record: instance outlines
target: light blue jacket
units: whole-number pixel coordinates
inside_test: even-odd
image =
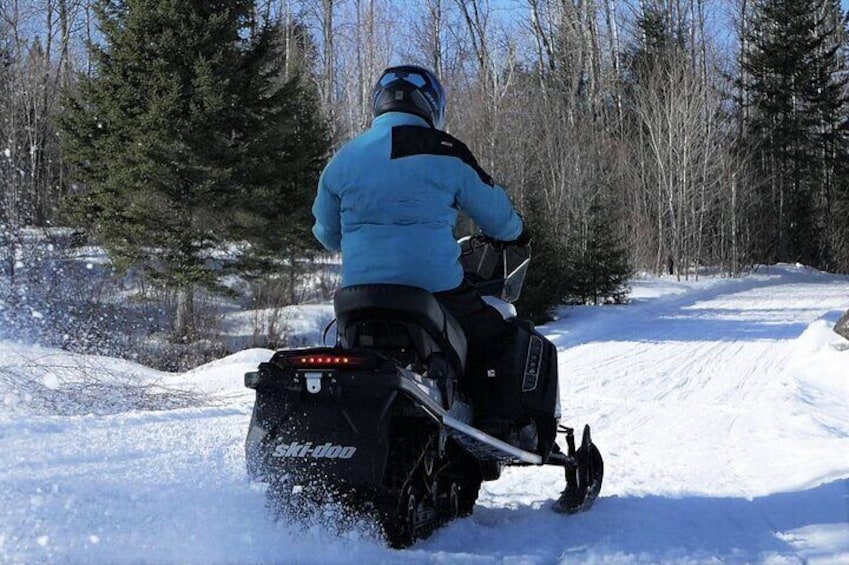
[[[391,112],[375,118],[372,127],[341,148],[328,164],[321,175],[312,211],[315,218],[313,233],[327,250],[343,251],[342,286],[372,283],[405,284],[435,292],[452,289],[460,285],[463,275],[458,259],[460,251],[453,234],[459,207],[477,223],[485,234],[499,240],[509,241],[518,238],[522,230],[522,223],[505,192],[481,169],[465,145],[444,132],[431,128],[423,119],[411,114]]]

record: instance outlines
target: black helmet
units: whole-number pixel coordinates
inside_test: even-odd
[[[375,117],[387,112],[404,112],[414,114],[427,120],[433,128],[442,129],[444,125],[445,103],[445,93],[440,83],[432,72],[424,68],[411,65],[402,65],[388,68],[384,70],[373,91],[373,111]]]

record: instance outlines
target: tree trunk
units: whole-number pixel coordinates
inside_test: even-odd
[[[174,334],[175,342],[192,342],[195,338],[195,326],[194,321],[195,317],[194,306],[194,297],[193,288],[184,286],[177,289],[176,300],[177,298]]]
[[[321,0],[321,18],[323,53],[323,66],[321,80],[321,97],[322,105],[327,113],[329,126],[331,131],[332,144],[335,146],[338,141],[336,137],[336,120],[337,112],[335,106],[336,99],[335,90],[336,81],[334,27],[334,8],[335,0]]]

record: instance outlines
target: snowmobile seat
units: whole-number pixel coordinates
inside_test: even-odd
[[[460,375],[464,373],[467,348],[467,341],[461,326],[451,314],[445,310],[434,296],[426,290],[411,286],[387,284],[365,284],[341,288],[334,296],[334,307],[339,332],[347,346],[353,345],[350,333],[358,323],[370,320],[394,320],[400,322],[409,322],[421,327],[435,343],[438,348],[458,370]],[[429,348],[425,346],[425,351],[420,351],[426,358]]]

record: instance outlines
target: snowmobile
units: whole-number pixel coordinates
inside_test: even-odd
[[[558,427],[559,390],[555,347],[528,323],[518,319],[512,304],[519,296],[530,260],[530,247],[506,246],[480,235],[461,239],[461,260],[467,279],[514,326],[498,370],[487,370],[487,376],[516,388],[513,398],[525,417],[518,434],[499,439],[477,425],[474,397],[462,386],[468,345],[459,324],[428,291],[408,286],[375,284],[346,287],[335,293],[336,342],[333,346],[277,351],[270,360],[245,375],[245,386],[257,392],[245,448],[248,476],[267,483],[270,503],[292,508],[331,493],[334,501],[376,517],[391,547],[404,548],[451,520],[472,514],[482,481],[497,480],[505,466],[557,465],[565,470],[565,487],[552,509],[569,514],[589,509],[600,492],[603,475],[603,459],[592,441],[589,426],[585,426],[578,449],[572,428]],[[565,434],[565,451],[555,442],[558,431]]]

